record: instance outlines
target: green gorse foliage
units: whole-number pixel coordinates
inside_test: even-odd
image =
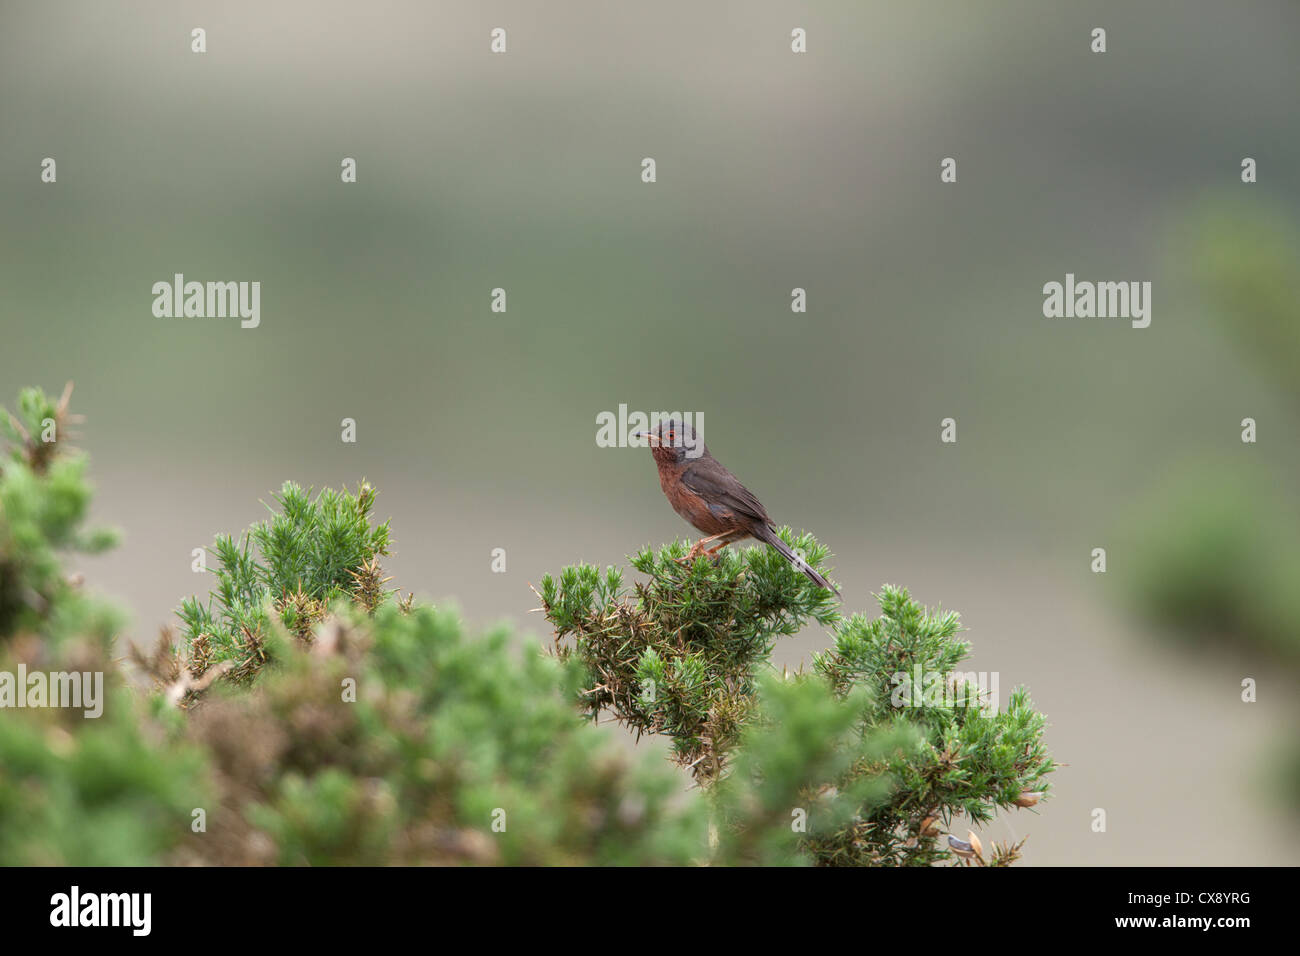
[[[556,633],[556,656],[580,665],[585,676],[576,696],[577,707],[590,719],[606,713],[637,732],[671,736],[677,763],[690,769],[710,804],[718,831],[713,858],[718,862],[844,865],[926,865],[941,861],[1001,865],[1017,859],[1021,845],[970,848],[941,839],[959,815],[976,824],[991,821],[996,811],[1035,806],[1047,790],[1045,778],[1055,767],[1042,742],[1045,721],[1022,688],[1014,691],[1004,713],[975,684],[958,677],[954,692],[941,693],[969,651],[956,613],[930,613],[901,588],[883,587],[880,617],[842,619],[824,592],[765,546],[679,564],[687,546],[678,542],[656,553],[641,551],[632,564],[650,579],[627,588],[621,571],[581,565],[543,579],[538,594]],[[777,638],[795,633],[810,619],[834,629],[834,647],[815,658],[813,671],[779,675],[767,661]],[[782,528],[783,536],[817,567],[829,553],[823,545]]]
[[[536,652],[520,654],[503,630],[470,642],[452,613],[418,605],[405,612],[391,602],[371,616],[353,609],[323,625],[310,649],[294,641],[251,690],[222,684],[193,710],[193,731],[211,753],[222,800],[210,834],[189,840],[181,855],[228,864],[687,864],[704,853],[706,826],[701,808],[674,799],[680,789],[669,768],[629,757],[576,719],[558,688],[571,678],[558,663]],[[355,702],[342,701],[355,686]]]
[[[1234,197],[1213,196],[1199,202],[1172,230],[1169,258],[1176,280],[1196,292],[1224,335],[1224,344],[1244,357],[1280,403],[1276,411],[1267,403],[1242,409],[1238,427],[1258,426],[1259,446],[1245,445],[1226,464],[1221,454],[1183,463],[1177,477],[1157,482],[1116,524],[1134,572],[1124,578],[1123,599],[1142,617],[1149,633],[1192,649],[1230,645],[1295,672],[1300,654],[1300,516],[1295,507],[1296,465],[1285,436],[1297,434],[1300,387],[1296,358],[1300,353],[1300,302],[1295,294],[1296,261],[1300,255],[1300,229],[1293,215],[1277,206]],[[1263,773],[1290,808],[1300,807],[1300,739],[1289,729],[1276,745],[1280,755]]]
[[[702,556],[682,565],[688,546],[676,541],[657,552],[645,548],[632,559],[632,566],[650,579],[628,588],[620,570],[611,567],[603,574],[588,564],[564,569],[558,580],[547,574],[541,581],[539,597],[556,634],[556,651],[562,660],[577,659],[592,678],[580,695],[580,707],[590,719],[607,710],[638,733],[663,733],[672,738],[676,759],[704,782],[719,775],[752,709],[758,672],[765,667],[777,639],[798,633],[809,620],[831,625],[839,619],[832,594],[814,585],[772,549],[723,550],[715,561]],[[829,552],[809,535],[797,537],[784,527],[778,532],[816,568]]]
[[[948,856],[949,848],[926,834],[925,820],[949,826],[957,813],[978,824],[992,820],[997,810],[1036,804],[1047,789],[1046,776],[1056,768],[1042,740],[1047,719],[1035,710],[1024,687],[1013,689],[1006,710],[958,670],[970,647],[956,638],[961,622],[954,612],[932,614],[912,599],[906,589],[885,585],[879,597],[882,615],[872,620],[856,614],[837,630],[833,649],[815,657],[814,668],[839,698],[852,703],[859,716],[861,738],[877,755],[856,762],[849,783],[866,774],[891,780],[889,795],[831,838],[812,841],[818,858],[830,862],[909,864],[930,863]],[[872,746],[878,740],[897,740],[897,746]]]
[[[18,667],[99,671],[106,677],[103,716],[86,720],[81,710],[50,707],[0,710],[0,865],[298,864],[689,864],[707,857],[707,810],[682,796],[678,776],[660,761],[634,756],[574,716],[564,688],[575,688],[578,674],[538,651],[524,652],[501,630],[472,641],[451,612],[389,598],[376,562],[389,546],[389,526],[372,522],[374,489],[310,494],[286,484],[268,521],[218,543],[217,587],[208,606],[186,601],[188,628],[179,654],[169,638],[132,659],[158,686],[146,692],[126,681],[110,653],[117,617],[66,579],[63,554],[87,541],[79,524],[90,498],[82,458],[61,445],[51,450],[28,442],[55,406],[34,392],[23,394],[24,415],[0,477],[0,522],[6,548],[0,588],[19,596],[0,628],[0,672]],[[264,652],[252,666],[243,663],[250,633]],[[205,640],[211,648],[208,664],[194,668]]]
[[[987,821],[996,810],[1036,803],[1052,765],[1041,744],[1043,719],[1018,690],[1007,713],[986,715],[979,708],[902,708],[891,699],[893,670],[955,667],[965,655],[955,614],[929,614],[901,590],[885,588],[880,619],[841,618],[829,596],[765,547],[682,563],[684,544],[636,554],[632,566],[644,579],[627,586],[623,572],[579,566],[541,583],[542,602],[558,634],[553,654],[519,648],[504,629],[470,640],[451,612],[391,596],[377,560],[390,549],[389,524],[373,521],[374,488],[312,494],[286,483],[264,522],[215,543],[215,585],[207,603],[183,602],[181,648],[167,634],[151,652],[129,655],[155,689],[132,687],[111,656],[117,616],[69,579],[61,561],[74,550],[108,543],[80,527],[90,498],[82,457],[55,439],[34,443],[38,425],[67,423],[67,394],[59,404],[24,392],[0,478],[0,592],[10,596],[0,628],[0,672],[18,666],[103,672],[104,716],[92,720],[69,708],[0,709],[0,864],[843,864],[1008,863],[1019,847],[972,848],[954,859],[940,833],[956,814]],[[806,672],[779,675],[767,661],[776,641],[814,621],[833,629],[836,643]],[[670,735],[676,761],[695,775],[695,789],[668,763],[619,745],[574,712],[574,700],[587,718],[610,712],[638,732]],[[824,545],[783,531],[817,565],[828,557]]]
[[[68,446],[69,428],[78,420],[67,411],[72,388],[70,384],[56,403],[35,387],[22,390],[14,413],[0,408],[0,434],[8,445],[0,462],[0,637],[21,633],[39,634],[47,642],[58,642],[73,634],[107,641],[118,624],[117,615],[106,605],[86,599],[78,585],[64,570],[64,554],[103,552],[114,545],[118,537],[112,530],[83,528],[92,493],[85,476],[86,456]]]
[[[302,640],[310,641],[314,628],[324,619],[331,606],[342,601],[371,612],[390,597],[377,559],[389,553],[389,522],[371,526],[376,490],[364,481],[355,492],[326,490],[316,496],[289,481],[273,499],[279,510],[267,505],[273,516],[249,528],[238,541],[230,535],[217,535],[213,548],[217,581],[206,604],[191,596],[182,603],[178,613],[183,623],[190,670],[196,678],[215,665],[225,667],[234,681],[249,681],[267,660],[267,641],[275,621]]]
[[[22,391],[14,415],[0,409],[0,426],[7,440],[0,469],[0,673],[9,677],[16,692],[19,671],[103,673],[102,717],[86,720],[83,709],[37,707],[0,709],[0,865],[131,865],[153,863],[189,825],[189,811],[207,790],[201,754],[147,714],[147,709],[120,678],[110,652],[122,618],[114,608],[87,593],[63,565],[70,554],[105,550],[116,537],[109,531],[86,531],[83,526],[92,494],[86,475],[86,457],[68,445],[69,427],[78,420],[68,412],[71,385],[55,403],[37,388]]]

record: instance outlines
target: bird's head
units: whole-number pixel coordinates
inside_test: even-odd
[[[707,452],[701,440],[697,439],[696,432],[690,424],[676,419],[661,421],[653,430],[633,432],[633,437],[646,440],[650,447],[655,461],[659,464],[677,464],[698,458]]]

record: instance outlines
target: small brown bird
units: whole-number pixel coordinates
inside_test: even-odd
[[[839,595],[838,589],[801,559],[776,533],[773,523],[761,503],[738,479],[712,456],[705,445],[698,445],[692,425],[672,419],[661,423],[651,432],[636,432],[633,436],[647,439],[657,466],[662,490],[677,513],[706,536],[689,549],[688,560],[702,554],[712,555],[731,542],[751,537],[769,544],[816,584]],[[698,457],[690,457],[687,452],[700,450]],[[714,547],[706,549],[707,544],[717,541]]]

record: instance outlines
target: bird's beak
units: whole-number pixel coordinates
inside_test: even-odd
[[[637,431],[633,433],[632,437],[637,438],[643,438],[652,443],[659,443],[660,439],[658,435],[651,432],[641,431]]]

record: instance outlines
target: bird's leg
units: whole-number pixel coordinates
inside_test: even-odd
[[[706,553],[711,554],[719,548],[725,545],[725,541],[713,549],[713,551],[706,551],[705,545],[720,538],[724,537],[730,532],[723,532],[697,541],[691,548],[685,557],[678,559],[679,563],[683,563],[691,561],[696,557]]]

